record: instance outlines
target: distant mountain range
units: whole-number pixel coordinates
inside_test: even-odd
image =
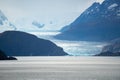
[[[25,33],[26,32],[14,31],[5,31],[7,32],[0,33],[0,50],[1,50],[9,56],[61,56],[68,55],[67,53],[63,51],[63,49],[59,47],[55,44],[52,42],[48,40],[41,39],[31,34]]]
[[[69,25],[65,26],[62,30],[61,28],[61,34],[55,36],[55,38],[59,39],[72,40],[76,40],[93,41],[107,41],[115,39],[120,37],[120,0],[106,0],[101,4],[96,2],[94,3],[79,16],[74,22]]]
[[[16,28],[7,18],[0,9],[0,33],[1,31],[10,30],[16,30]]]
[[[39,32],[39,29],[43,28],[45,25],[46,24],[43,24],[35,20],[34,21],[24,20],[24,19],[19,21],[15,23],[13,23],[10,21],[9,20],[6,16],[7,15],[3,15],[5,14],[0,10],[0,32],[3,32],[9,30],[14,30],[27,31],[33,31],[31,30],[36,31],[38,30]]]

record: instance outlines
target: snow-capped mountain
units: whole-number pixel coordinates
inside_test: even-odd
[[[41,27],[42,29],[45,25],[46,24],[42,24],[39,22],[38,21],[27,18],[26,20],[26,18],[22,18],[14,20],[14,22],[9,21],[9,20],[0,9],[0,32],[3,32],[9,30],[13,30],[26,31],[37,31],[41,30]]]
[[[37,21],[33,21],[32,24],[33,25],[39,28],[43,28],[45,25],[46,24],[41,24],[41,23]]]
[[[16,30],[16,28],[7,18],[1,10],[0,11],[0,32],[2,32],[8,30]]]
[[[27,17],[20,17],[22,18],[17,18],[14,22],[14,23],[17,28],[17,30],[22,31],[28,32],[35,31],[41,31],[43,29],[45,24],[42,24],[42,22],[40,23],[39,21],[32,19],[34,18],[29,17],[25,18]]]
[[[79,16],[74,22],[67,26],[62,29],[62,33],[56,36],[55,37],[59,39],[77,40],[86,40],[99,41],[103,40],[102,41],[110,40],[120,37],[120,1],[118,0],[106,0],[101,3],[101,4],[96,2],[94,3]]]

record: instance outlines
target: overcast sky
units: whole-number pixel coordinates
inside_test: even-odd
[[[75,19],[87,8],[94,2],[101,2],[104,0],[0,0],[0,10],[2,10],[4,14],[8,17],[8,19],[12,21],[23,18],[32,19],[36,19],[44,23],[47,23],[51,21],[55,22],[60,26],[65,25],[70,23]]]

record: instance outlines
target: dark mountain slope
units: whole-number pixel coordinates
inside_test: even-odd
[[[7,55],[12,56],[61,56],[66,55],[68,54],[64,52],[62,48],[59,47],[53,43],[51,41],[38,38],[35,36],[24,32],[16,31],[7,31],[0,34],[0,49],[6,53]]]
[[[18,60],[16,58],[7,56],[4,52],[0,50],[0,60]]]
[[[120,56],[120,38],[110,41],[108,45],[104,46],[101,53],[96,55],[99,56]]]
[[[60,39],[73,40],[77,40],[94,41],[107,41],[115,39],[119,37],[120,37],[120,1],[118,0],[105,0],[102,4],[98,3],[94,3],[79,16],[74,22],[69,25],[65,27],[62,30],[61,29],[62,33],[56,36],[55,37],[55,38]]]

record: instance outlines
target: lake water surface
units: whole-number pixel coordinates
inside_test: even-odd
[[[55,56],[57,57],[16,57],[19,59],[16,61],[0,61],[0,80],[120,80],[120,57],[83,57],[67,56],[59,57]]]

